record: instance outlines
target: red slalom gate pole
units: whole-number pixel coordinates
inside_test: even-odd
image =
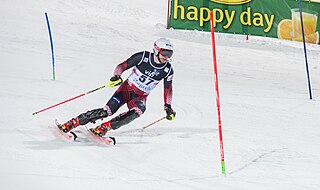
[[[218,75],[217,65],[216,56],[215,40],[214,29],[214,22],[213,13],[211,10],[210,15],[211,30],[212,38],[212,46],[213,58],[214,74],[215,88],[216,96],[216,100],[218,119],[219,137],[220,143],[220,147],[221,165],[222,173],[225,177],[226,173],[225,167],[224,152],[223,142],[222,133],[221,114],[220,111],[220,98],[219,94]]]
[[[32,113],[32,115],[35,115],[42,112],[52,108],[60,105],[70,101],[81,97],[96,91],[106,87],[109,85],[105,85],[103,86],[102,86],[87,92],[77,96],[61,102],[52,106],[46,108],[36,112]]]
[[[167,9],[167,24],[166,29],[169,29],[169,25],[170,13],[170,4],[171,0],[168,0]]]

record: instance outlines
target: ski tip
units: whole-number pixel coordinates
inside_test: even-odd
[[[86,128],[90,138],[94,141],[102,144],[111,145],[116,145],[116,141],[115,137],[109,136],[103,137],[97,136],[93,133],[92,128],[88,128],[86,125],[85,128]]]
[[[112,136],[108,137],[113,141],[113,145],[116,145],[116,141],[115,137],[110,137]],[[110,142],[110,144],[111,144],[111,143]]]
[[[70,131],[70,132],[73,136],[73,141],[76,141],[78,137],[74,132]]]

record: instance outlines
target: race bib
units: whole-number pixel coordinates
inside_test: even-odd
[[[156,80],[146,75],[145,75],[138,70],[139,69],[134,68],[132,74],[128,77],[128,81],[132,83],[140,90],[146,93],[150,93],[157,85],[160,82]]]

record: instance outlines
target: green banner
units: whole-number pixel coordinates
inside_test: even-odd
[[[177,29],[197,30],[210,31],[210,11],[213,11],[214,18],[215,31],[219,32],[251,35],[264,36],[297,41],[302,41],[302,35],[300,15],[298,1],[292,0],[201,0],[171,0],[170,12],[169,27]],[[320,22],[318,18],[320,10],[320,0],[304,0],[302,3],[302,17],[304,28],[306,42],[315,44],[319,44],[319,36]]]

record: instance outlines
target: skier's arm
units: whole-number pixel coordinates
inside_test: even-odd
[[[143,59],[144,52],[140,52],[136,53],[130,57],[128,59],[117,65],[114,71],[113,76],[121,76],[124,71],[129,69],[141,62],[142,57]]]
[[[169,75],[169,76],[164,79],[164,111],[165,109],[167,116],[165,117],[169,120],[173,120],[176,114],[176,113],[171,107],[173,93],[172,87],[173,71]]]
[[[129,69],[138,64],[141,60],[144,55],[144,52],[139,52],[133,55],[123,62],[117,65],[114,71],[113,76],[112,76],[106,86],[113,87],[120,85],[123,81],[121,77],[121,76],[124,71]]]
[[[173,97],[172,91],[173,93],[172,86],[172,80],[168,81],[166,77],[164,80],[164,104],[170,104],[171,106],[172,100],[172,95]]]

